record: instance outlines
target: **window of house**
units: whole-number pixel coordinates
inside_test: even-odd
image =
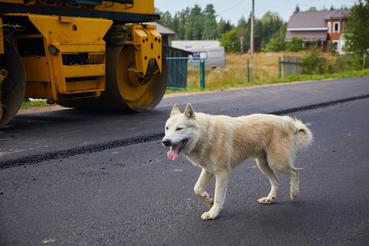
[[[331,22],[328,22],[328,33],[331,33]]]
[[[340,22],[334,22],[333,33],[339,33],[340,31]]]

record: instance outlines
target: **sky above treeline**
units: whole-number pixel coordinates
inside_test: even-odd
[[[252,6],[252,1],[250,0],[192,0],[181,1],[175,0],[154,0],[155,4],[155,7],[160,9],[163,12],[169,11],[174,17],[175,12],[180,11],[188,7],[193,8],[197,3],[203,10],[207,4],[213,4],[216,11],[217,19],[218,23],[221,17],[226,20],[230,20],[232,24],[236,25],[239,19],[243,16],[247,19],[251,12]],[[350,7],[354,4],[354,0],[311,0],[307,1],[297,0],[255,0],[255,18],[261,18],[267,11],[278,12],[284,21],[287,22],[298,4],[300,11],[306,11],[311,7],[316,7],[319,11],[324,7],[328,9],[333,5],[334,7],[339,8],[344,5]]]

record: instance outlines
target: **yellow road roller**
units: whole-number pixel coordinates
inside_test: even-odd
[[[48,103],[56,103],[62,106],[86,109],[129,111],[143,112],[151,110],[160,102],[165,92],[168,74],[166,60],[162,50],[162,38],[155,26],[147,24],[161,17],[155,14],[154,0],[115,0],[109,1],[91,0],[0,0],[0,127],[6,125],[17,113],[25,97],[47,99]]]

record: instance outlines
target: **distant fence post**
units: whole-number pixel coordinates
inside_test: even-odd
[[[363,65],[362,69],[366,68],[365,67],[365,63],[367,55],[368,54],[364,54],[363,57]]]
[[[250,78],[249,67],[249,59],[247,59],[247,81],[250,82]]]
[[[283,76],[286,77],[290,76],[291,75],[301,75],[302,71],[301,64],[301,57],[289,56],[283,56],[283,62],[280,63],[283,63]]]
[[[205,88],[205,63],[204,59],[201,59],[200,62],[200,74],[201,78],[200,85],[201,83],[201,88]]]
[[[279,57],[279,78],[281,78],[281,57]]]

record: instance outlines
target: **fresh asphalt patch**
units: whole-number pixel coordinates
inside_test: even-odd
[[[56,159],[61,159],[77,155],[96,152],[114,148],[119,147],[129,146],[134,144],[155,141],[164,137],[164,131],[156,132],[150,135],[141,136],[125,139],[110,141],[103,143],[87,145],[85,146],[49,152],[41,154],[34,155],[30,155],[25,157],[14,159],[0,161],[0,169],[4,169],[24,165],[29,165],[38,163],[44,161]],[[369,95],[361,95],[363,96],[358,96],[346,98],[314,104],[298,107],[280,110],[266,113],[269,114],[281,115],[310,110],[326,107],[332,106],[338,104],[352,101],[365,99],[369,98]]]

